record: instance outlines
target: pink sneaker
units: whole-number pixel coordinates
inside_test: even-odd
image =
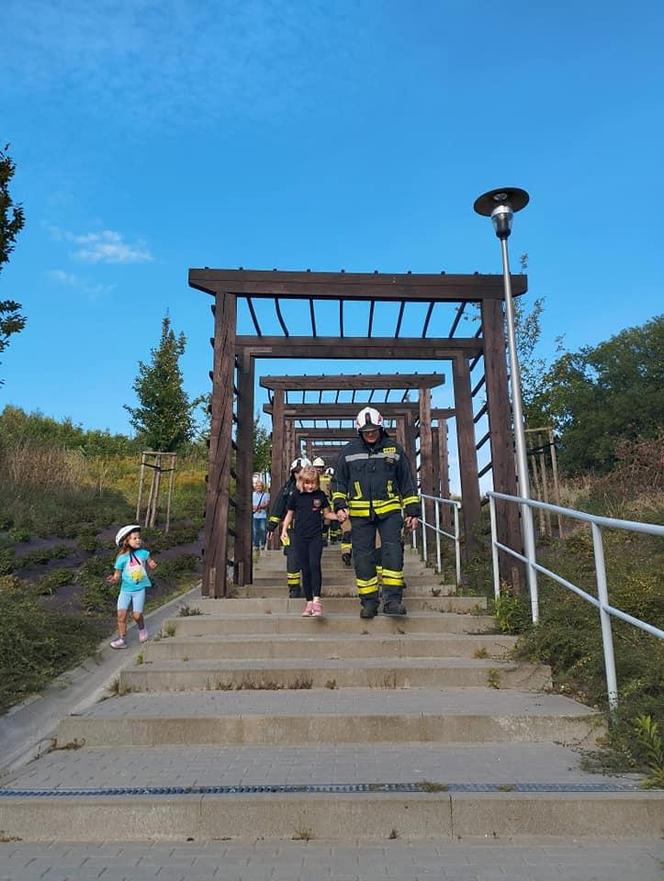
[[[126,649],[127,645],[126,640],[122,637],[118,637],[110,643],[111,648],[116,649]]]
[[[313,602],[307,601],[304,609],[300,617],[312,617],[313,613]]]
[[[311,613],[312,617],[321,617],[323,614],[322,604],[319,599],[318,601],[314,600],[311,605],[312,605]]]
[[[148,639],[148,632],[146,628],[142,629],[139,629],[138,634],[140,643],[144,643],[149,640]]]

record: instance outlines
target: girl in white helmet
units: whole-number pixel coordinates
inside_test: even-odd
[[[147,588],[152,586],[146,569],[155,570],[158,564],[150,557],[150,551],[142,547],[141,528],[139,524],[131,524],[121,528],[116,535],[115,542],[120,551],[114,565],[114,573],[106,579],[109,584],[121,584],[117,605],[118,636],[110,644],[113,649],[127,649],[126,635],[127,629],[127,615],[130,604],[132,608],[132,616],[138,627],[139,642],[143,643],[147,641],[148,635],[145,625],[143,613]]]

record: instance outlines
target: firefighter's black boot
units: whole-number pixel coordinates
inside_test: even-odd
[[[342,560],[344,564],[348,567],[352,566],[351,565],[351,554],[350,552],[346,552],[342,554]]]
[[[379,596],[377,592],[376,593],[361,597],[361,608],[360,617],[364,619],[372,619],[378,614],[379,606]]]
[[[301,587],[293,587],[289,588],[289,598],[293,599],[302,598],[303,595]]]
[[[390,587],[392,588],[384,588],[382,593],[383,601],[383,614],[390,616],[405,615],[407,612],[402,600],[402,588]]]

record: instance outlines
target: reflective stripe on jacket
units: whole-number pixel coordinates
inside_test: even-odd
[[[419,516],[419,503],[417,487],[410,464],[402,447],[383,432],[372,448],[360,437],[350,442],[340,453],[332,483],[332,500],[335,511],[346,507],[352,517],[384,516],[403,508],[407,516]]]

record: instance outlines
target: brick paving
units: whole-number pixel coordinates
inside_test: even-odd
[[[656,841],[609,843],[557,844],[545,841],[538,842],[498,844],[492,842],[449,844],[392,842],[361,844],[316,841],[151,843],[30,844],[19,842],[0,843],[0,881],[143,881],[283,881],[385,881],[393,878],[402,881],[607,881],[661,881],[664,877],[664,842]]]

